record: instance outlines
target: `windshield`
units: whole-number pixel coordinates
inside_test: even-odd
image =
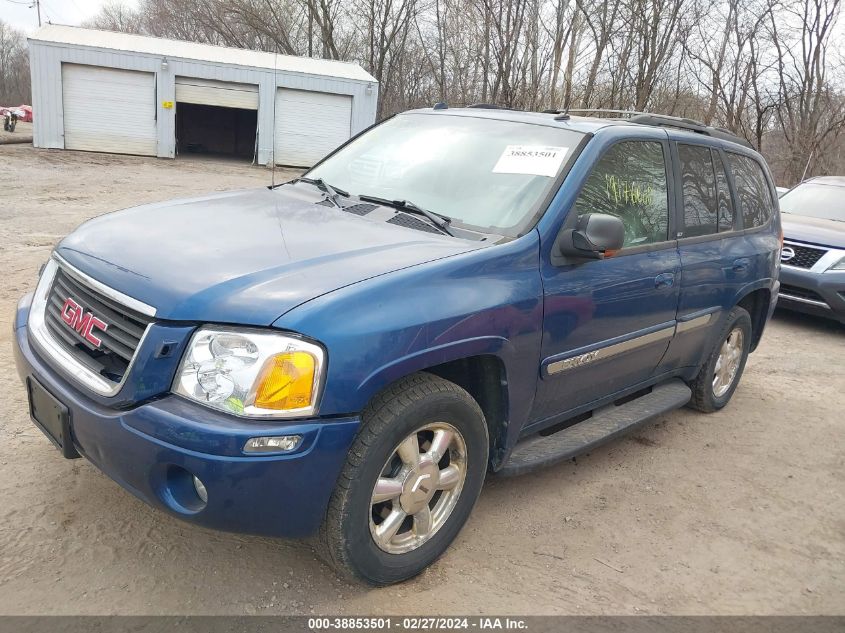
[[[392,200],[406,200],[435,213],[450,217],[454,223],[514,237],[531,221],[564,165],[583,137],[581,133],[549,126],[463,116],[407,114],[394,117],[361,136],[309,172],[308,178],[321,178],[336,188],[358,195],[376,196]]]
[[[785,194],[780,199],[780,207],[782,212],[792,214],[845,222],[845,187],[808,182],[799,185]]]

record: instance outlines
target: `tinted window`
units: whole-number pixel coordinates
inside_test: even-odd
[[[625,225],[625,246],[634,246],[668,240],[668,201],[665,162],[662,143],[647,141],[628,141],[614,145],[598,162],[588,179],[575,204],[575,211],[580,215],[588,213],[603,213],[619,217]]]
[[[714,150],[712,154],[713,155],[716,178],[718,202],[718,231],[720,232],[732,230],[734,221],[733,201],[732,200],[726,172],[723,162],[719,153]]]
[[[732,170],[744,228],[750,228],[764,224],[773,216],[774,209],[770,191],[762,169],[756,161],[750,158],[728,152],[729,162]]]
[[[845,222],[845,186],[841,186],[806,182],[792,189],[780,199],[781,212],[827,219]]]
[[[710,149],[706,147],[678,144],[681,173],[684,210],[684,220],[683,237],[691,237],[717,233],[717,201],[715,175]]]

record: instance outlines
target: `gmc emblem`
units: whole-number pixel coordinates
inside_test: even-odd
[[[94,328],[105,332],[109,325],[95,316],[91,312],[85,313],[83,307],[72,298],[68,297],[65,302],[61,311],[61,316],[62,320],[96,348],[99,348],[102,342],[100,338],[93,333]]]

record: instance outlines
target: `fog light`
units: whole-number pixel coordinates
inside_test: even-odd
[[[208,499],[208,495],[207,490],[204,484],[198,477],[194,475],[193,480],[194,487],[198,496],[202,501],[203,503],[207,503]]]
[[[287,436],[265,437],[257,437],[249,439],[244,446],[244,452],[252,453],[269,452],[288,452],[294,450],[299,444],[302,438],[300,435],[289,435]]]

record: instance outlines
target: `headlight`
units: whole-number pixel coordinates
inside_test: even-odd
[[[212,408],[246,417],[291,417],[309,415],[315,413],[324,364],[324,353],[321,347],[291,336],[266,331],[220,328],[201,328],[192,336],[175,381],[172,391]]]
[[[845,257],[842,257],[839,261],[832,265],[828,270],[845,270]]]

